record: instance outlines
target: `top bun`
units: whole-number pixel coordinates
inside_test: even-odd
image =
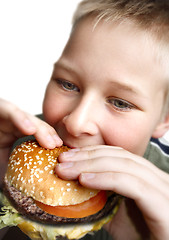
[[[40,146],[37,141],[33,140],[31,141],[24,142],[13,150],[9,159],[8,170],[7,168],[6,177],[9,183],[25,195],[43,203],[48,205],[55,206],[59,206],[74,205],[85,201],[95,196],[98,192],[97,190],[93,190],[82,187],[77,181],[67,181],[63,180],[56,176],[54,169],[57,163],[57,159],[60,153],[70,150],[67,146],[63,146],[53,149],[46,149]]]

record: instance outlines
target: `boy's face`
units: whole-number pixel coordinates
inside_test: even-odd
[[[136,154],[143,155],[149,140],[155,131],[160,118],[164,101],[164,90],[163,69],[155,57],[155,43],[146,35],[141,31],[134,28],[131,23],[124,23],[118,26],[101,22],[97,26],[93,31],[92,19],[87,19],[78,24],[71,36],[65,49],[60,59],[55,65],[54,71],[51,80],[48,85],[44,101],[44,114],[46,121],[54,127],[64,143],[71,147],[81,147],[89,145],[99,145],[103,144],[121,147]]]

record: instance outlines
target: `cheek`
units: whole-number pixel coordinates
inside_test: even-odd
[[[140,122],[142,121],[136,123],[135,121],[124,121],[124,123],[122,119],[122,121],[118,121],[114,122],[115,121],[109,121],[112,123],[107,122],[104,127],[103,134],[104,140],[107,145],[122,147],[124,149],[138,155],[143,155],[146,149],[146,148],[151,136],[151,134],[148,128],[147,127],[146,123]]]
[[[64,117],[65,113],[65,109],[61,103],[61,99],[55,94],[52,93],[52,91],[47,91],[44,99],[43,106],[43,114],[46,122],[48,122],[51,126],[55,126],[57,123],[58,122]]]

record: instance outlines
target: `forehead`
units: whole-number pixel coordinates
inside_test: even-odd
[[[63,53],[64,58],[69,61],[70,65],[73,65],[73,63],[78,64],[82,70],[87,68],[89,73],[97,73],[99,69],[103,69],[105,75],[113,72],[114,75],[118,71],[118,79],[122,74],[126,74],[126,79],[129,71],[133,76],[136,75],[142,77],[142,75],[146,73],[148,77],[153,74],[156,76],[156,80],[161,84],[165,79],[164,69],[161,62],[161,58],[159,58],[159,47],[150,34],[144,31],[137,28],[134,23],[130,22],[126,22],[119,24],[112,23],[108,23],[103,21],[99,22],[95,28],[93,18],[87,18],[77,24],[76,27],[72,33],[67,45]]]

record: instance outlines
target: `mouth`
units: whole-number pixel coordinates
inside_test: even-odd
[[[58,134],[62,140],[64,145],[65,145],[72,149],[76,148],[80,148],[93,145],[101,145],[105,144],[102,138],[97,136],[90,136],[82,135],[78,137],[73,136],[68,133],[67,131],[62,128],[62,132],[60,127],[57,131]]]
[[[96,139],[92,138],[84,138],[86,137],[79,138],[75,138],[70,137],[63,139],[62,137],[63,143],[63,144],[67,146],[72,149],[79,148],[81,148],[89,146],[97,145],[101,145],[105,144],[105,143]]]

